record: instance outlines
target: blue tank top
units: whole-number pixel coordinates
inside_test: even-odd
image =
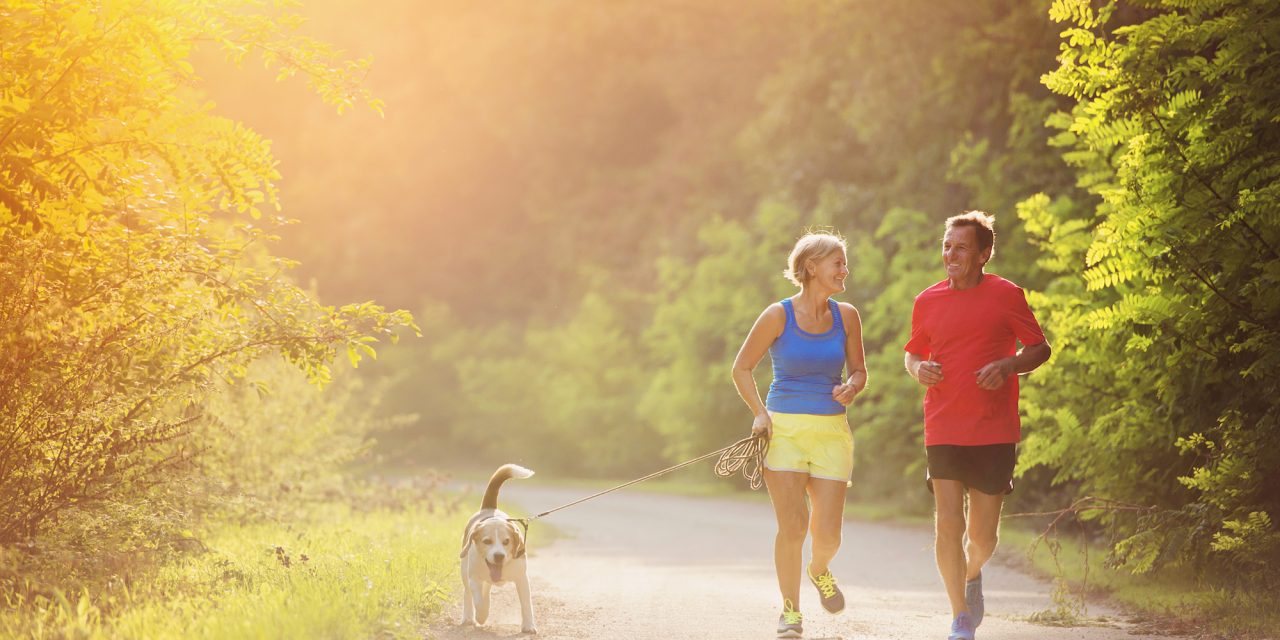
[[[833,322],[831,329],[821,334],[808,333],[798,326],[791,300],[785,298],[781,302],[786,314],[786,323],[783,331],[770,348],[773,376],[766,401],[766,409],[777,412],[825,415],[845,413],[846,408],[831,397],[832,388],[840,384],[846,358],[845,351],[846,335],[838,305],[834,300],[828,299]]]

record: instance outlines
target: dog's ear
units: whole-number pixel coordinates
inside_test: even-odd
[[[514,558],[520,558],[525,556],[526,549],[524,532],[519,525],[509,520],[507,524],[516,543],[513,554]]]
[[[465,542],[459,554],[459,558],[464,558],[476,541],[477,543],[477,538],[480,532],[480,527],[473,527],[471,531],[466,535]]]

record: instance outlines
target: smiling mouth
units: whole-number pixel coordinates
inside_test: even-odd
[[[486,561],[489,570],[490,576],[492,582],[498,582],[501,580],[502,570],[502,564],[496,564]]]

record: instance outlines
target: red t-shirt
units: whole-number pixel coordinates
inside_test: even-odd
[[[927,390],[924,401],[925,445],[961,445],[970,446],[1019,442],[1020,438],[1017,375],[1009,376],[998,390],[991,391],[978,388],[976,372],[991,362],[1016,354],[1016,340],[1027,346],[1044,343],[1045,336],[1027,304],[1023,290],[1011,282],[992,274],[985,274],[978,286],[964,290],[953,290],[946,279],[926,289],[916,297],[912,314],[911,337],[904,350],[941,364],[943,380]]]

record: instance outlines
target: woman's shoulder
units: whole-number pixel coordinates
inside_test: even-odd
[[[849,317],[858,317],[859,313],[857,308],[849,302],[836,301],[837,306],[841,312],[842,316]]]
[[[767,335],[771,335],[775,338],[782,334],[787,324],[787,314],[781,302],[776,302],[771,304],[762,311],[757,319],[755,324],[756,330],[763,330]]]
[[[855,327],[860,328],[861,324],[860,316],[858,310],[850,303],[846,302],[836,301],[837,307],[840,311],[841,320],[846,334],[849,334]]]
[[[782,307],[782,302],[775,302],[771,305],[764,307],[764,311],[760,311],[760,317],[757,321],[765,321],[765,323],[776,323],[780,326],[787,323],[787,309]]]
[[[782,301],[772,303],[761,312],[760,317],[765,319],[774,320],[785,323],[787,314]]]

